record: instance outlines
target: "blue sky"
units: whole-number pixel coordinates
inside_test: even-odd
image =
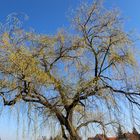
[[[0,10],[1,12],[0,17],[0,21],[3,21],[6,17],[9,14],[13,12],[21,13],[25,13],[29,16],[29,20],[25,23],[27,27],[32,27],[37,31],[44,33],[46,33],[46,32],[51,34],[55,32],[58,28],[69,26],[69,23],[68,18],[70,9],[73,9],[78,6],[78,4],[83,0],[0,0]],[[108,7],[116,7],[120,9],[123,16],[124,15],[128,20],[126,24],[127,24],[128,28],[130,27],[139,29],[140,22],[139,17],[140,19],[139,13],[140,9],[139,8],[140,1],[138,0],[106,0],[104,4]],[[91,1],[93,0],[89,0],[87,1]]]
[[[36,31],[38,31],[44,33],[51,33],[57,30],[57,28],[65,26],[68,26],[68,22],[67,18],[69,9],[74,8],[77,6],[80,0],[3,0],[5,1],[0,0],[0,7],[1,11],[0,18],[2,20],[4,20],[7,15],[13,12],[22,13],[22,12],[28,15],[29,16],[29,20],[26,23],[27,26],[36,29]]]
[[[70,23],[67,17],[68,17],[71,9],[75,9],[79,4],[82,0],[0,0],[0,22],[3,22],[9,14],[14,12],[19,13],[24,13],[28,15],[29,17],[28,21],[25,22],[25,26],[29,28],[31,27],[35,29],[35,31],[42,33],[54,34],[57,30],[58,29],[64,27],[66,28],[70,26]],[[140,0],[106,0],[104,5],[108,8],[116,7],[121,10],[121,15],[127,19],[126,23],[125,24],[126,29],[129,30],[134,29],[140,32]],[[10,122],[7,116],[7,113],[4,113],[2,117],[0,119],[0,135],[1,137],[2,135],[2,140],[15,140],[16,138],[16,125],[14,125],[15,120],[12,117]],[[5,139],[3,136],[6,135]],[[10,131],[8,130],[11,129]]]

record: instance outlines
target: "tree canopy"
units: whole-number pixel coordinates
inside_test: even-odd
[[[44,34],[44,35],[33,32],[25,31],[19,23],[20,22],[16,16],[12,16],[8,25],[8,28],[2,28],[0,34],[0,95],[4,105],[11,106],[21,102],[27,104],[31,104],[38,114],[38,112],[42,114],[42,117],[54,117],[57,121],[61,129],[62,138],[67,139],[76,140],[80,139],[80,132],[83,127],[87,127],[90,124],[99,124],[104,133],[106,132],[106,127],[112,124],[116,124],[118,123],[116,115],[125,109],[125,105],[130,103],[132,105],[140,107],[139,99],[140,99],[139,87],[134,79],[137,75],[135,72],[137,65],[133,48],[134,43],[131,37],[123,28],[123,21],[116,10],[106,10],[102,5],[101,1],[95,1],[92,5],[82,4],[76,11],[76,16],[73,17],[73,22],[75,33],[71,34],[66,31],[62,30],[52,36]]]

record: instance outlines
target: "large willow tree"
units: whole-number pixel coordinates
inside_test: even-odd
[[[46,35],[41,35],[31,32],[27,32],[21,28],[18,19],[14,16],[10,19],[10,23],[5,25],[1,26],[0,41],[0,95],[3,102],[4,106],[12,106],[19,102],[27,104],[32,104],[34,108],[41,112],[43,117],[52,116],[58,121],[61,129],[63,139],[80,140],[80,131],[82,128],[94,123],[99,124],[104,131],[105,131],[106,126],[118,122],[113,120],[115,120],[116,113],[124,110],[126,102],[139,107],[140,96],[137,83],[133,81],[135,76],[133,70],[137,65],[134,59],[135,57],[133,53],[133,42],[128,34],[123,30],[122,20],[119,16],[117,11],[113,10],[107,10],[103,8],[101,2],[97,1],[89,5],[84,4],[77,10],[76,15],[73,19],[74,28],[75,30],[73,35],[69,34],[65,31],[61,31],[52,36]]]

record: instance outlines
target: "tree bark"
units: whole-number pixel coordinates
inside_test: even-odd
[[[57,114],[58,121],[59,119],[60,125],[66,126],[65,127],[69,134],[69,140],[81,140],[81,139],[76,130],[72,122],[71,114],[69,119],[69,116],[68,118],[63,116],[64,115],[60,115],[59,113],[59,116],[57,112],[56,114]]]
[[[76,130],[71,122],[67,121],[66,128],[70,135],[70,140],[80,140],[80,138]]]
[[[61,126],[62,136],[65,140],[69,140],[65,132],[64,126],[60,124]]]

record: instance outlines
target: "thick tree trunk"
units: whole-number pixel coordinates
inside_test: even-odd
[[[69,108],[67,111],[66,124],[65,126],[67,130],[68,131],[70,136],[70,140],[80,140],[80,138],[73,124],[73,109],[69,110]]]
[[[65,132],[64,126],[60,124],[61,126],[62,136],[65,140],[69,140]]]
[[[72,118],[73,114],[73,111],[72,110],[66,114],[68,114],[65,118],[64,116],[60,111],[55,108],[54,111],[59,121],[61,126],[63,125],[63,127],[64,125],[69,134],[70,140],[81,140],[73,124]]]
[[[72,140],[81,140],[72,122],[71,116],[70,118],[67,118],[59,114],[59,116],[57,113],[57,117],[61,125],[65,126],[65,127],[69,134],[69,138],[67,139]],[[65,139],[67,140],[66,136]]]
[[[68,131],[70,136],[70,140],[81,140],[75,128],[72,123],[73,122],[71,122],[68,120],[66,120],[66,122],[65,126],[67,130]]]

